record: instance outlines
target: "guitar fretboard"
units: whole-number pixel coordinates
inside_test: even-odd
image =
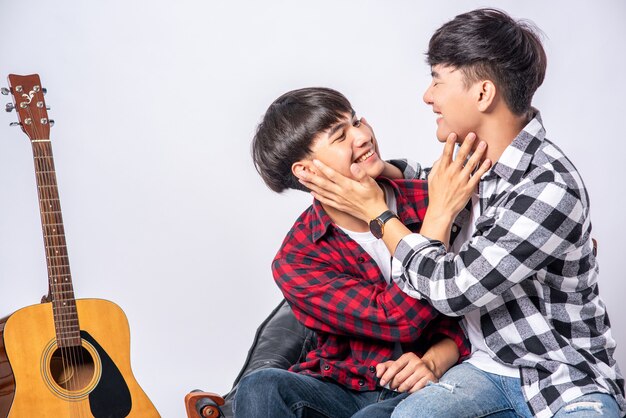
[[[80,331],[67,250],[54,164],[50,139],[31,140],[33,151],[42,225],[48,273],[50,294],[52,299],[53,314],[55,325],[58,347],[80,346],[81,342]]]

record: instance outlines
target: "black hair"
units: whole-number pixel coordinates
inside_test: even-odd
[[[459,69],[464,72],[466,85],[482,79],[490,79],[501,90],[504,100],[512,112],[517,115],[522,115],[530,109],[532,97],[544,80],[547,63],[547,59],[539,35],[539,30],[531,21],[517,21],[501,10],[489,8],[483,8],[459,15],[439,28],[431,38],[427,53],[427,61],[430,66],[439,64]]]
[[[272,190],[279,193],[289,188],[308,191],[292,173],[291,168],[294,163],[303,159],[309,155],[316,136],[338,122],[348,114],[353,114],[352,106],[345,96],[334,90],[326,88],[304,88],[285,93],[277,99],[270,105],[257,129],[252,142],[252,154],[254,165],[267,186]]]

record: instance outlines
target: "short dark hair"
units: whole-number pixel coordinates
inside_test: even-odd
[[[291,168],[294,163],[307,157],[311,151],[311,147],[316,136],[338,122],[348,114],[353,114],[352,106],[345,96],[335,90],[317,87],[294,90],[283,94],[270,105],[257,129],[252,142],[252,154],[254,165],[267,186],[272,190],[279,193],[289,188],[308,191],[292,173]]]
[[[484,79],[490,79],[501,91],[504,99],[510,110],[517,115],[522,115],[530,109],[532,97],[537,89],[543,82],[548,61],[539,36],[539,29],[530,21],[517,21],[501,10],[489,8],[483,8],[459,15],[439,28],[431,38],[427,54],[427,61],[430,66],[441,64],[459,69],[464,73],[467,84]]]

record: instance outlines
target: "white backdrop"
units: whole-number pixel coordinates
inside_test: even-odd
[[[457,14],[489,3],[474,1],[423,2],[411,1],[217,1],[165,0],[53,1],[1,1],[0,75],[39,73],[48,92],[46,100],[57,123],[51,132],[76,296],[112,299],[124,309],[131,323],[133,369],[138,380],[165,418],[184,417],[183,395],[195,387],[226,393],[242,365],[257,326],[281,298],[270,273],[270,262],[292,222],[311,200],[299,191],[276,196],[265,187],[252,166],[249,147],[256,124],[271,101],[287,90],[308,86],[327,86],[341,90],[374,126],[385,158],[408,156],[428,164],[439,155],[434,114],[420,99],[430,77],[423,55],[432,31]],[[515,16],[532,19],[544,32],[549,61],[547,77],[533,103],[542,111],[549,138],[557,142],[579,168],[591,193],[594,236],[599,240],[600,291],[608,307],[618,345],[617,360],[626,368],[626,294],[622,240],[626,234],[623,135],[626,116],[624,70],[626,66],[626,3],[620,0],[596,2],[577,0],[508,2],[491,2]],[[15,114],[2,114],[0,124],[0,316],[37,302],[46,291],[47,282],[30,145],[18,128],[8,127]]]

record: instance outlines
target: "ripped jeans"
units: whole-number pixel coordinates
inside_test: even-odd
[[[392,418],[415,418],[419,417],[438,418],[476,418],[480,417],[501,418],[531,418],[532,414],[524,399],[519,378],[501,376],[485,372],[468,363],[463,363],[452,368],[435,384],[431,384],[401,401],[392,414]],[[620,418],[617,402],[610,395],[599,393],[591,393],[572,401],[563,407],[556,413],[555,418],[585,418],[589,417]]]
[[[237,390],[233,409],[235,418],[289,418],[388,418],[397,404],[408,395],[381,388],[378,390],[361,392],[352,390],[330,380],[324,380],[280,369],[267,368],[255,371],[242,379]]]

